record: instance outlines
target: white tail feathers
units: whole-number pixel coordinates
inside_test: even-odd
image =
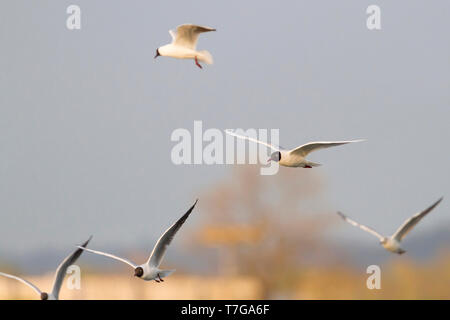
[[[204,62],[208,64],[213,64],[213,58],[211,54],[206,50],[203,50],[198,52],[202,55],[199,58],[199,60]]]
[[[321,164],[312,162],[311,161],[307,161],[306,164],[307,165],[313,167],[321,166]]]
[[[177,270],[173,269],[171,270],[165,270],[159,271],[159,275],[162,279],[163,278],[168,276]]]

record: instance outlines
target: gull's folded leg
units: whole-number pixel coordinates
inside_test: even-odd
[[[196,56],[195,58],[195,63],[201,70],[202,68],[202,67],[198,62],[198,60]]]

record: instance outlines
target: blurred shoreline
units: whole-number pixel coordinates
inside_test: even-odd
[[[249,299],[450,299],[450,252],[446,252],[425,264],[418,264],[408,259],[389,263],[382,267],[381,289],[367,289],[366,282],[369,275],[365,269],[342,265],[323,267],[317,266],[305,267],[283,274],[276,286],[269,289],[268,295],[265,285],[258,276],[245,275],[223,276],[205,276],[179,273],[168,277],[164,283],[147,282],[134,278],[127,268],[120,273],[115,272],[101,273],[97,271],[82,272],[80,289],[68,289],[67,277],[60,295],[60,299],[98,299],[102,300],[131,299],[211,299],[215,300],[220,299],[240,300]],[[0,300],[19,299],[39,299],[33,290],[16,281],[0,277]],[[53,273],[37,276],[22,276],[44,290],[50,290],[53,280]]]

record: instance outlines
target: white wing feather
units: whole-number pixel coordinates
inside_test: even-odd
[[[398,241],[400,242],[413,227],[427,214],[432,210],[441,202],[443,198],[441,196],[441,198],[429,207],[426,209],[416,214],[410,218],[405,221],[397,230],[393,235],[392,237]]]
[[[30,282],[26,280],[19,277],[8,274],[1,272],[0,271],[0,275],[9,278],[14,279],[30,287],[36,292],[39,294],[37,295],[41,295],[41,291],[34,285]]]
[[[366,141],[364,140],[353,140],[351,141],[345,141],[315,142],[311,142],[303,145],[291,150],[289,154],[299,155],[297,156],[305,157],[310,153],[317,150],[341,145],[356,142]]]
[[[134,269],[138,267],[138,266],[129,260],[119,257],[115,255],[103,252],[90,249],[81,247],[82,246],[77,246],[77,247],[86,251],[100,255],[101,255],[117,260],[125,263],[134,268]]]
[[[66,274],[67,269],[70,265],[74,264],[82,253],[84,251],[81,249],[77,249],[63,260],[58,267],[55,274],[52,291],[52,295],[57,299],[59,298],[59,292],[63,281]],[[88,240],[83,243],[82,246],[83,248],[86,247],[89,242],[92,238],[92,236],[90,236]]]
[[[208,27],[195,25],[191,24],[185,24],[177,27],[176,33],[174,36],[173,32],[174,31],[170,32],[173,38],[172,43],[178,46],[180,46],[195,50],[199,34],[205,32],[216,31],[216,29]]]
[[[195,206],[198,200],[196,200],[189,210],[177,221],[169,228],[165,232],[159,239],[154,247],[150,256],[146,263],[152,267],[158,267],[160,264],[168,247],[172,241],[175,235],[187,219],[191,213]]]
[[[385,238],[386,237],[384,237],[374,230],[364,225],[362,225],[352,220],[346,216],[342,213],[341,212],[337,212],[339,216],[347,222],[352,225],[360,228],[361,229],[374,235],[381,240]]]
[[[260,144],[264,145],[276,151],[281,151],[283,148],[268,143],[263,141],[260,141],[254,138],[248,136],[242,135],[237,134],[230,130],[225,130],[226,133],[232,136],[234,136],[241,139],[247,140]]]

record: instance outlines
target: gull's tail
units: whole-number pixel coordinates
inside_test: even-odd
[[[203,50],[198,52],[201,54],[200,60],[208,64],[213,64],[213,58],[211,54],[206,50]]]
[[[321,166],[321,164],[312,162],[310,161],[306,161],[306,165],[312,167],[316,167]]]
[[[162,279],[163,278],[168,276],[177,270],[173,269],[171,270],[165,270],[159,271],[159,275]]]

